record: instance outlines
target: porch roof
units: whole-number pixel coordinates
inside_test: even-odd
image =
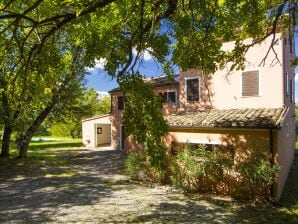
[[[179,112],[179,113],[170,115],[165,117],[171,127],[182,128],[270,128],[277,129],[281,127],[281,123],[283,119],[286,112],[286,108],[247,108],[245,109],[214,109],[201,111],[191,112]]]

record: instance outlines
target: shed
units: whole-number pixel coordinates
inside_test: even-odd
[[[105,114],[107,115],[102,115],[96,116],[82,120],[82,140],[84,145],[88,147],[90,147],[111,146],[111,115],[109,114]]]

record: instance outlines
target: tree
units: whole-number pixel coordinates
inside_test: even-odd
[[[77,138],[81,137],[82,128],[81,124],[81,120],[85,118],[91,117],[97,115],[101,115],[106,114],[110,111],[111,101],[109,96],[107,96],[100,98],[97,93],[93,88],[88,88],[90,89],[85,90],[81,97],[79,99],[75,107],[76,109],[70,111],[61,118],[61,116],[57,117],[50,116],[53,123],[51,129],[51,133],[56,136],[70,136],[73,138]]]
[[[84,0],[51,1],[43,0],[29,0],[21,3],[17,0],[3,0],[0,4],[0,71],[3,75],[0,81],[1,103],[3,110],[1,115],[4,125],[2,156],[8,156],[10,132],[15,128],[19,128],[16,121],[21,122],[22,118],[29,118],[31,114],[22,110],[25,104],[32,97],[38,102],[37,95],[41,92],[34,90],[31,86],[32,79],[36,84],[40,81],[37,74],[44,74],[48,67],[46,60],[39,60],[47,57],[49,63],[59,61],[59,54],[69,50],[73,52],[79,46],[84,54],[80,61],[86,66],[93,66],[95,59],[106,58],[105,70],[112,76],[120,80],[124,77],[134,74],[140,57],[145,50],[149,50],[156,60],[163,65],[165,73],[170,74],[172,65],[178,65],[184,70],[191,68],[199,69],[205,74],[213,73],[216,69],[231,61],[231,69],[242,68],[244,64],[244,54],[251,47],[269,37],[273,38],[270,47],[264,54],[263,65],[270,51],[275,52],[274,45],[277,31],[287,29],[293,34],[297,19],[297,1],[291,0],[280,1],[254,0],[213,0],[209,1],[173,0],[98,0],[94,1]],[[235,49],[226,53],[220,48],[223,41],[235,40]],[[52,54],[48,54],[53,48],[53,43],[59,44],[64,47]],[[252,42],[248,44],[243,41],[246,37],[252,37]],[[138,52],[136,56],[132,55],[135,48]]]
[[[167,123],[160,112],[161,98],[154,94],[152,86],[149,84],[144,82],[143,77],[137,73],[130,77],[126,77],[120,81],[121,89],[125,94],[125,100],[126,104],[123,116],[125,131],[127,136],[132,135],[138,144],[143,144],[146,154],[149,158],[150,168],[153,169],[154,174],[161,180],[165,177],[167,165],[167,151],[162,138],[166,136],[168,129]]]

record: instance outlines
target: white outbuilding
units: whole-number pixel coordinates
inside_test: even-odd
[[[111,146],[111,135],[112,137],[111,130],[111,117],[110,113],[105,115],[96,116],[82,120],[82,140],[84,145],[88,147],[90,147]]]

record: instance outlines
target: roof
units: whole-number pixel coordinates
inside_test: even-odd
[[[179,85],[179,80],[178,82],[175,78],[176,76],[172,79],[166,76],[159,76],[161,77],[156,77],[146,78],[144,79],[145,83],[149,83],[150,84],[154,87],[161,87],[166,86]],[[120,92],[120,88],[118,87],[109,91],[109,93]]]
[[[247,128],[272,128],[277,129],[281,127],[281,123],[284,117],[287,108],[247,108],[245,109],[214,109],[202,111],[190,112],[182,112],[175,114],[170,115],[165,117],[171,127],[182,128]]]
[[[89,118],[83,119],[82,118],[82,122],[93,120],[105,117],[111,116],[111,114],[107,114],[103,115],[97,115]]]

